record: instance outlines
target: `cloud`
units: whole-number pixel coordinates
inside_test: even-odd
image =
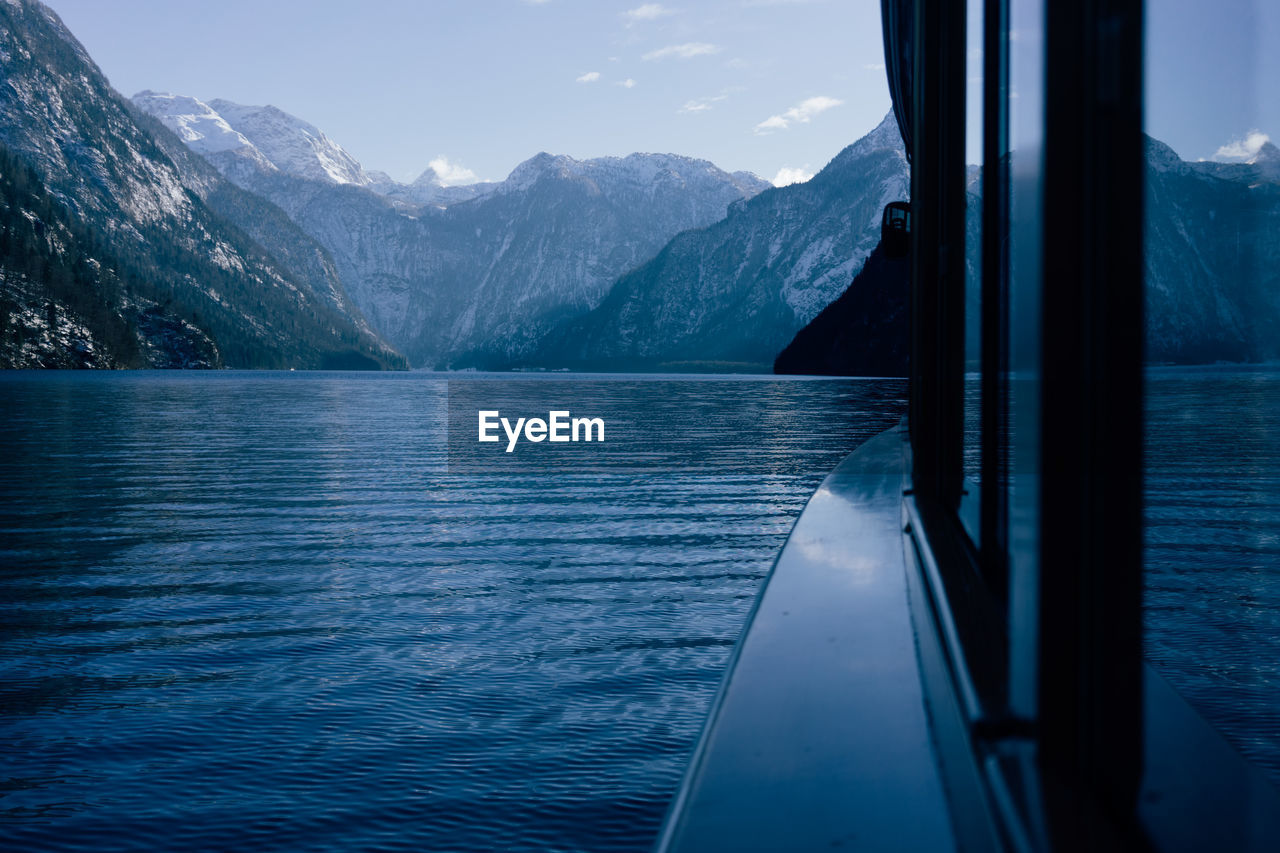
[[[523,0],[524,3],[528,5],[542,5],[547,4],[551,0]]]
[[[628,26],[636,23],[656,20],[659,18],[675,14],[674,10],[668,9],[660,4],[652,3],[647,3],[627,11],[622,14],[628,21]]]
[[[1217,149],[1211,160],[1218,162],[1235,163],[1250,162],[1255,159],[1263,145],[1270,141],[1270,136],[1255,129],[1248,132],[1243,139],[1235,139]]]
[[[884,63],[867,63],[869,64],[864,64],[863,69],[870,71],[884,71],[886,67]]]
[[[451,163],[445,156],[441,155],[429,163],[429,168],[434,171],[439,182],[444,186],[453,186],[474,183],[479,181],[479,177],[471,170],[457,163]]]
[[[809,169],[809,163],[803,166],[797,167],[782,166],[773,180],[774,185],[780,187],[798,183],[802,183],[811,179],[814,175]]]
[[[637,84],[635,80],[631,78],[627,78],[627,79],[617,82],[616,85],[629,89],[634,88]]]
[[[723,94],[715,96],[711,96],[690,100],[685,103],[683,107],[678,110],[679,113],[694,113],[707,111],[712,109],[714,104],[727,99],[729,95]]]
[[[712,55],[720,52],[722,48],[716,45],[700,42],[692,42],[683,44],[669,46],[643,54],[642,59],[647,61],[660,60],[674,57],[682,59],[687,59],[703,55]]]
[[[581,83],[593,83],[598,81],[602,78],[600,72],[596,71],[590,71],[576,78],[576,82]]]
[[[758,124],[755,128],[756,134],[764,134],[779,130],[786,130],[794,123],[808,123],[816,116],[830,109],[843,104],[841,100],[825,96],[815,96],[805,100],[781,114],[772,116]]]

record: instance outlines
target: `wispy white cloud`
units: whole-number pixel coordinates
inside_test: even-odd
[[[783,166],[772,181],[774,185],[780,187],[798,183],[802,183],[811,179],[814,175],[809,169],[807,162],[804,166],[798,167]]]
[[[597,71],[590,71],[576,78],[576,82],[581,83],[593,83],[599,81],[601,78],[601,73]]]
[[[468,184],[478,182],[479,178],[472,170],[457,163],[452,163],[445,156],[441,155],[429,163],[429,168],[435,172],[437,178],[443,186],[451,186]]]
[[[1270,136],[1255,129],[1248,132],[1243,139],[1235,139],[1219,148],[1212,157],[1212,161],[1230,163],[1243,163],[1250,162],[1256,157],[1263,146],[1270,141]]]
[[[656,3],[648,3],[621,13],[628,21],[628,25],[655,20],[675,14],[673,10]]]
[[[629,89],[634,88],[637,84],[635,80],[631,78],[627,78],[627,79],[617,82],[616,85]]]
[[[774,115],[759,123],[755,128],[756,134],[765,134],[780,130],[786,130],[794,123],[808,123],[816,116],[828,110],[843,104],[841,100],[825,96],[815,96],[808,99],[778,115]]]
[[[863,66],[864,70],[875,71],[884,71],[886,66],[882,63],[868,63]]]
[[[723,48],[713,44],[701,42],[691,42],[677,45],[672,45],[655,50],[643,55],[642,59],[647,61],[660,60],[670,58],[688,59],[699,56],[719,53]]]
[[[550,0],[522,0],[525,4],[530,5],[542,5],[546,4],[550,2]]]
[[[707,111],[712,109],[714,104],[728,99],[728,94],[721,94],[716,96],[710,96],[687,101],[678,111],[680,113],[695,113]]]

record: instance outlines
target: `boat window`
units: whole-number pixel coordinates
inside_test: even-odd
[[[1280,10],[1273,2],[1171,0],[1148,4],[1146,59],[1146,304],[1144,654],[1157,672],[1243,755],[1280,786],[1280,558],[1280,372],[1275,363],[1280,354],[1280,218],[1280,107],[1270,83],[1279,78]]]
[[[982,285],[983,268],[982,247],[983,207],[982,203],[983,183],[982,179],[984,104],[983,0],[969,0],[967,5],[965,113],[966,129],[965,154],[965,278],[963,463],[964,481],[961,494],[960,517],[965,529],[975,544],[980,544],[980,502],[978,490],[981,479],[982,457],[981,379]]]
[[[1010,706],[1013,713],[1030,718],[1036,716],[1039,507],[1039,439],[1041,235],[1042,222],[1045,55],[1042,0],[1011,0],[1008,9],[1008,190],[1008,291],[1009,309],[1008,418],[1010,470],[1008,492],[1009,531],[1008,536],[1010,663]]]

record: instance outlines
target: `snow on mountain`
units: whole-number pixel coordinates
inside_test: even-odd
[[[368,185],[372,180],[353,156],[314,126],[273,106],[247,106],[216,98],[208,104],[227,124],[248,140],[280,171],[300,177],[340,184]]]
[[[382,171],[365,170],[353,156],[313,125],[271,106],[262,107],[244,106],[219,98],[206,103],[189,96],[143,91],[133,97],[134,104],[172,129],[192,150],[202,155],[238,186],[259,193],[276,172],[321,183],[364,187],[401,205],[441,207],[482,196],[498,185],[490,181],[461,185],[444,185],[431,167],[410,183],[399,182]]]
[[[363,319],[345,314],[331,263],[321,248],[271,205],[232,186],[165,127],[115,92],[84,50],[50,9],[35,0],[10,0],[0,6],[0,146],[34,176],[22,190],[25,220],[47,206],[40,229],[68,234],[62,246],[49,246],[49,262],[67,268],[73,286],[15,269],[0,271],[16,305],[42,298],[60,312],[80,314],[85,328],[102,316],[122,318],[146,356],[143,363],[168,364],[164,333],[146,330],[192,328],[192,335],[210,340],[226,363],[241,366],[319,366],[327,356],[345,352],[373,363],[399,360],[362,327]],[[193,102],[173,106],[201,141],[227,141],[226,132]],[[81,303],[87,299],[98,300],[92,310]],[[57,286],[75,297],[60,298]]]
[[[132,101],[149,113],[157,116],[191,148],[201,154],[210,154],[229,150],[256,149],[248,139],[234,129],[214,109],[195,98],[145,90],[133,96]]]
[[[193,97],[155,92],[146,90],[133,96],[132,102],[145,112],[157,118],[172,131],[192,150],[217,163],[221,171],[228,175],[253,175],[277,171],[277,167],[246,137],[235,129],[212,107]]]
[[[647,260],[677,233],[718,222],[732,206],[771,186],[750,173],[729,174],[708,161],[668,154],[639,154],[583,160],[541,153],[521,164],[503,182],[445,186],[434,165],[408,185],[379,172],[367,172],[316,127],[275,109],[141,93],[135,104],[182,133],[184,140],[234,182],[279,206],[332,256],[346,291],[373,326],[420,365],[452,364],[472,353],[497,349],[510,356],[524,350],[558,318],[594,307],[616,277]],[[275,168],[247,168],[249,151],[260,152]],[[252,147],[236,145],[242,136]]]

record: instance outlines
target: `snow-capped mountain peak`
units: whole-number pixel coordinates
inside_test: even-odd
[[[338,184],[368,185],[373,181],[357,161],[339,145],[314,126],[273,106],[248,106],[216,98],[208,104],[228,125],[249,141],[278,169],[291,175]]]
[[[176,133],[183,142],[198,153],[208,154],[245,149],[256,149],[250,141],[227,123],[225,119],[208,105],[193,97],[145,90],[133,96],[132,100],[137,106],[155,117]]]
[[[132,99],[135,105],[158,119],[176,133],[190,148],[211,159],[233,178],[242,178],[255,170],[266,173],[283,172],[294,176],[336,184],[370,185],[374,180],[349,153],[314,126],[273,106],[246,106],[222,99],[214,99],[207,103],[189,96],[149,91],[138,92]]]

